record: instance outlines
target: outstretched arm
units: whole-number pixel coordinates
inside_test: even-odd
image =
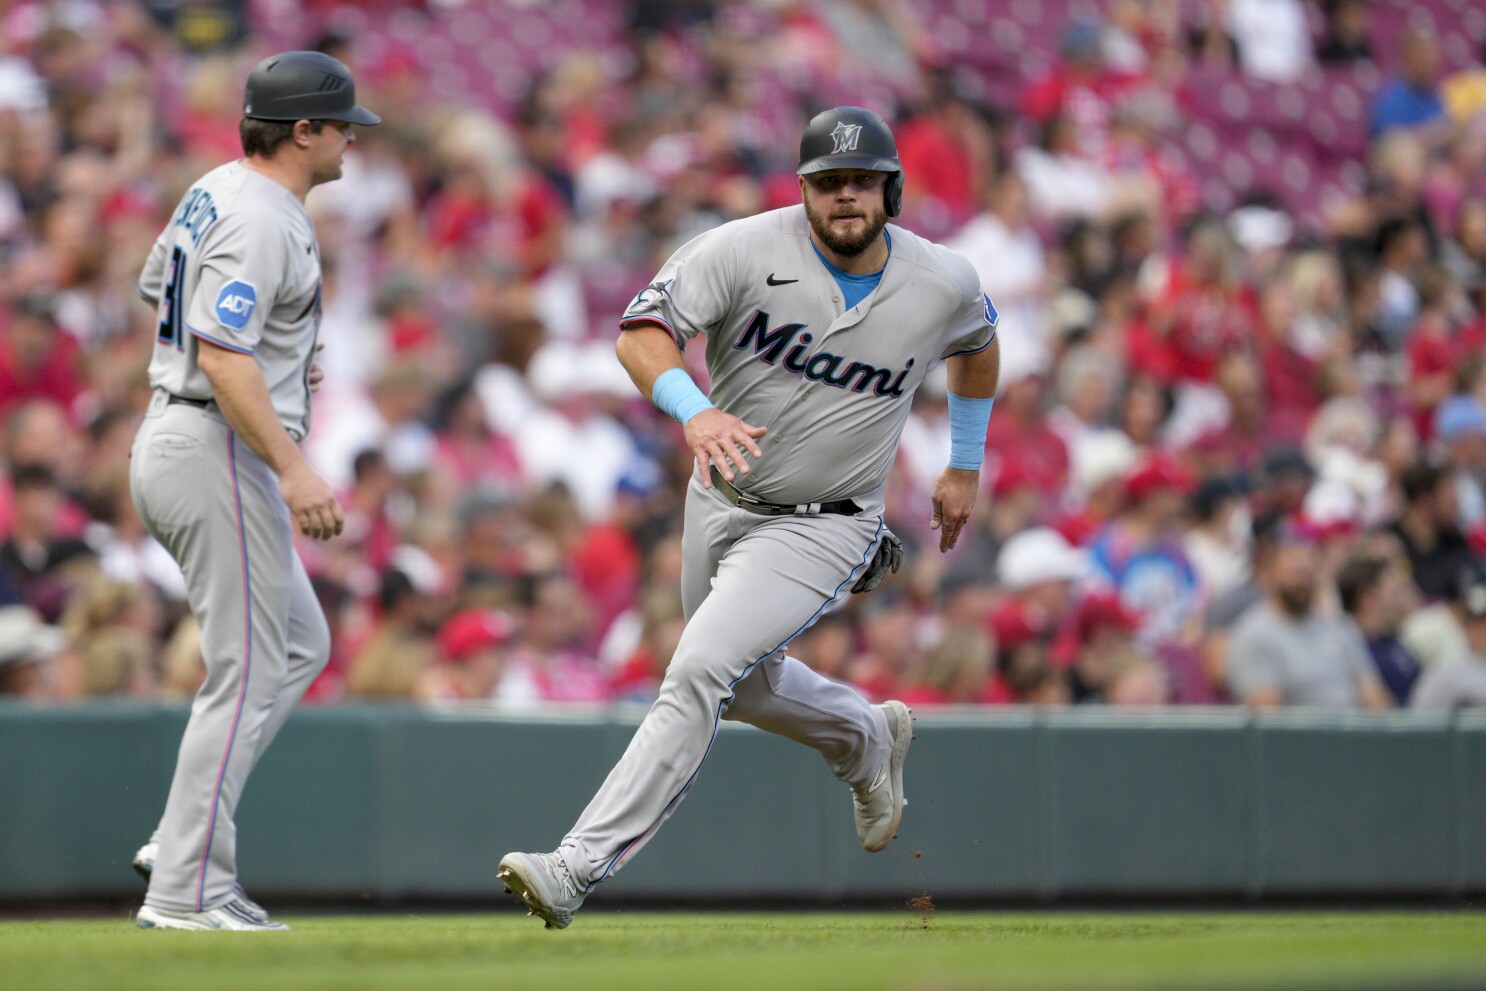
[[[747,455],[758,458],[763,455],[755,440],[765,434],[767,428],[751,426],[740,419],[713,406],[700,391],[685,370],[675,341],[668,330],[655,323],[632,323],[620,335],[616,344],[617,357],[644,396],[683,425],[687,444],[697,461],[704,487],[711,487],[710,462],[730,482],[735,478],[734,465],[741,474],[750,471]]]
[[[940,531],[940,551],[944,552],[954,547],[961,531],[973,511],[980,484],[979,471],[984,452],[986,420],[999,382],[999,342],[994,340],[984,350],[971,354],[954,356],[948,359],[947,366],[951,413],[952,452],[950,464],[941,474],[932,491],[933,512],[930,527]]]

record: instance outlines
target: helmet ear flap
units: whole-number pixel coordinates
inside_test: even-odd
[[[904,181],[904,174],[899,171],[890,175],[885,185],[884,193],[885,211],[889,217],[897,216],[901,212]]]

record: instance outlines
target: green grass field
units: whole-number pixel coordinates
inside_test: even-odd
[[[955,911],[845,914],[586,912],[565,932],[550,932],[516,912],[478,915],[286,916],[294,931],[282,934],[142,932],[127,919],[0,922],[0,988],[9,989],[273,989],[539,989],[852,989],[966,989],[1281,988],[1426,988],[1486,986],[1486,914],[1462,912],[978,913]]]

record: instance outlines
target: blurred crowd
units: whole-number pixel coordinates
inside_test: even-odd
[[[965,252],[999,308],[1003,369],[976,515],[955,551],[941,556],[928,526],[930,485],[949,457],[942,375],[917,395],[889,492],[889,523],[910,548],[905,571],[802,633],[790,653],[878,699],[1001,705],[1232,703],[1369,708],[1486,705],[1486,19],[1462,3],[1409,4],[1400,31],[1376,22],[1387,0],[1133,0],[1009,6],[1055,23],[1047,53],[1017,52],[1002,31],[945,32],[944,12],[984,25],[989,0],[677,0],[628,3],[165,0],[0,0],[0,692],[44,699],[190,697],[204,666],[177,566],[141,528],[128,493],[128,448],[150,394],[145,374],[157,317],[134,291],[147,250],[191,180],[236,155],[243,78],[269,50],[314,46],[346,61],[383,126],[359,130],[343,179],[310,194],[325,265],[324,368],[307,452],[340,493],[348,524],[339,540],[300,547],[332,626],[335,656],[308,698],[600,702],[652,699],[683,625],[679,592],[681,499],[691,466],[678,427],[638,396],[612,355],[617,314],[677,246],[719,223],[799,201],[793,172],[799,132],[812,113],[836,103],[867,103],[894,122],[907,179],[904,225]],[[1318,201],[1272,174],[1231,169],[1186,152],[1202,78],[1295,92],[1338,71],[1369,81],[1365,111],[1315,153],[1339,178]],[[437,31],[489,38],[500,54],[463,72],[450,45],[418,44]]]

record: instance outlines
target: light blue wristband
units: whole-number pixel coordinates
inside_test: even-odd
[[[965,397],[949,392],[947,396],[951,433],[951,455],[948,466],[961,470],[979,470],[983,461],[987,428],[995,398],[975,398]]]
[[[654,405],[684,425],[690,418],[707,409],[712,409],[713,405],[701,391],[683,368],[671,368],[661,374],[652,385],[652,401]]]

